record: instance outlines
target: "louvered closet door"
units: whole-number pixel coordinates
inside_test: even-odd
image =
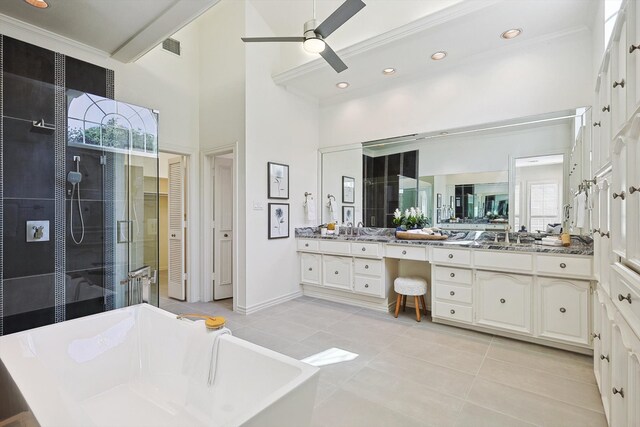
[[[184,166],[182,157],[177,157],[169,160],[168,176],[169,174],[168,209],[169,237],[168,248],[168,296],[176,299],[185,300],[185,262],[184,239]]]

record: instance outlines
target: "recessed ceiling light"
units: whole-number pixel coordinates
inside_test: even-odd
[[[44,9],[48,7],[49,6],[47,2],[44,0],[23,0],[27,3],[37,8]]]
[[[340,82],[336,84],[337,87],[341,89],[347,89],[345,88],[349,87],[349,83],[347,82]]]
[[[432,54],[431,57],[432,60],[439,60],[444,59],[447,55],[448,54],[444,51],[439,51]]]
[[[394,68],[386,68],[381,72],[385,75],[391,75],[395,73],[396,71],[396,69]]]
[[[522,29],[510,29],[508,30],[503,32],[500,36],[501,38],[506,39],[512,39],[518,36],[522,33]]]

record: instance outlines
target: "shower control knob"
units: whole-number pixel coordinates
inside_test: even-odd
[[[42,239],[44,235],[44,226],[34,226],[33,228],[34,232],[34,236],[33,234],[34,239]]]

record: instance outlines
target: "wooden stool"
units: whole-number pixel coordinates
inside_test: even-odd
[[[399,277],[394,280],[394,291],[398,294],[396,303],[395,316],[397,319],[402,299],[403,309],[404,312],[406,308],[406,296],[414,296],[414,301],[416,313],[416,319],[419,323],[421,321],[420,308],[420,302],[421,302],[426,316],[426,305],[424,297],[427,291],[427,283],[425,279],[418,277]]]

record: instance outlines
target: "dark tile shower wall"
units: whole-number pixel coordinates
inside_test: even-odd
[[[104,242],[104,198],[101,152],[65,146],[65,176],[68,171],[75,170],[74,155],[80,156],[82,211],[85,223],[85,236],[81,245],[73,244],[69,230],[71,185],[65,182],[64,212],[59,213],[66,218],[66,238],[64,244],[56,245],[55,237],[56,197],[56,155],[55,132],[36,129],[31,122],[42,120],[49,126],[56,123],[56,83],[60,84],[61,77],[56,75],[56,56],[64,58],[62,80],[67,88],[107,97],[107,69],[69,57],[65,57],[48,50],[1,35],[2,39],[2,118],[2,186],[2,223],[0,229],[0,238],[2,242],[2,275],[0,279],[0,334],[5,334],[56,322],[56,273],[55,263],[56,251],[64,251],[66,261],[58,289],[65,293],[57,300],[65,309],[67,319],[104,311],[104,277],[105,265]],[[26,220],[49,220],[50,240],[45,242],[26,243]],[[77,201],[74,197],[74,231],[77,239],[81,234]]]

